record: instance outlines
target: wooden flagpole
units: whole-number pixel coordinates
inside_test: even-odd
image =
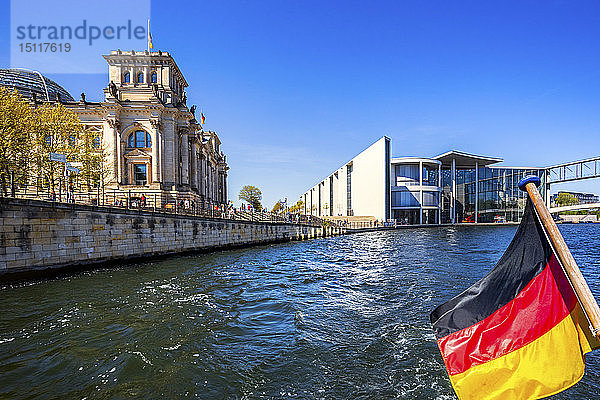
[[[600,309],[583,276],[543,200],[537,188],[540,184],[540,178],[536,176],[530,176],[523,179],[519,182],[519,188],[527,192],[536,210],[542,224],[552,244],[558,258],[580,302],[589,321],[592,332],[596,337],[600,338]]]

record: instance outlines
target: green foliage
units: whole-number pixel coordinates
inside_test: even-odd
[[[275,213],[282,212],[283,210],[283,203],[282,205],[281,201],[277,201],[279,202],[276,202],[271,211]]]
[[[579,204],[579,200],[572,194],[570,193],[563,192],[559,193],[555,200],[555,204],[560,207],[564,206],[568,206],[575,205]]]
[[[239,199],[247,202],[252,205],[255,210],[259,210],[262,209],[261,201],[262,199],[262,192],[257,187],[250,185],[245,185],[240,191],[239,195]]]
[[[290,212],[294,213],[298,213],[303,211],[304,209],[304,202],[301,200],[300,200],[290,207]]]
[[[59,178],[64,174],[64,164],[49,160],[50,153],[58,153],[66,156],[68,162],[77,163],[81,175],[72,177],[72,181],[79,180],[90,188],[92,182],[101,183],[108,169],[105,163],[105,154],[101,144],[101,131],[93,131],[84,128],[77,115],[60,104],[45,104],[35,109],[16,92],[0,87],[0,184],[3,194],[7,194],[7,188],[11,175],[15,177],[15,182],[25,184],[29,180],[54,190]]]
[[[45,104],[35,110],[36,118],[35,117],[36,129],[32,142],[34,146],[33,161],[37,175],[46,179],[53,190],[59,178],[64,172],[64,164],[49,160],[50,153],[57,153],[66,155],[68,162],[80,162],[79,156],[83,148],[82,143],[84,130],[76,114],[59,104]]]
[[[12,176],[18,182],[23,182],[27,176],[27,162],[31,147],[31,137],[34,131],[34,118],[33,111],[26,101],[22,100],[19,94],[15,91],[0,87],[0,185],[5,196]]]
[[[102,144],[101,134],[89,128],[84,130],[81,136],[80,145],[79,159],[81,163],[81,168],[80,179],[85,186],[90,190],[96,183],[103,187],[105,180],[110,179],[109,175],[111,170],[106,163],[107,154]]]

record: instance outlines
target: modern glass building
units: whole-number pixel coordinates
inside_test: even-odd
[[[408,224],[435,224],[441,222],[441,205],[442,189],[440,185],[440,180],[442,169],[442,164],[439,160],[413,157],[406,157],[402,158],[392,158],[391,163],[392,180],[391,184],[391,218],[401,223]]]
[[[500,166],[502,159],[471,154],[458,151],[450,151],[432,158],[411,157],[391,158],[391,139],[383,137],[312,188],[300,197],[304,204],[305,213],[320,216],[369,216],[381,220],[394,220],[402,224],[481,223],[519,221],[523,213],[526,196],[518,187],[518,182],[527,175],[538,175],[545,187],[546,168]]]
[[[542,181],[540,187],[544,187],[545,179],[545,168],[529,167],[511,167],[494,165],[504,161],[500,158],[486,157],[455,151],[451,151],[433,158],[442,162],[441,184],[442,192],[442,207],[441,223],[462,223],[519,221],[521,217],[525,206],[526,194],[518,188],[518,182],[527,175],[538,175]]]

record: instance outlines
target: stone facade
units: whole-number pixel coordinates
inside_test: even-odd
[[[227,203],[227,167],[226,158],[220,148],[221,141],[215,132],[203,130],[195,115],[195,105],[188,109],[185,89],[188,84],[171,55],[166,52],[123,52],[118,50],[104,56],[109,68],[109,84],[104,90],[106,100],[98,103],[86,102],[84,95],[79,102],[64,104],[75,112],[86,126],[97,133],[107,157],[108,171],[105,184],[108,190],[149,195],[160,193],[161,207],[182,198],[194,199],[199,205],[208,206]]]
[[[194,251],[204,251],[333,235],[345,233],[343,228],[331,227],[327,228],[285,223],[267,223],[224,220],[110,208],[29,200],[0,198],[0,276],[14,272],[41,270],[48,268],[92,264],[109,261]]]

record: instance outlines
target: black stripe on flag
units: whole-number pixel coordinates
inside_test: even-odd
[[[454,298],[436,308],[430,315],[435,334],[438,339],[452,333],[468,327],[486,318],[516,297],[519,292],[538,274],[544,269],[550,258],[552,251],[536,216],[530,199],[528,198],[521,223],[511,243],[493,270],[472,286]]]

